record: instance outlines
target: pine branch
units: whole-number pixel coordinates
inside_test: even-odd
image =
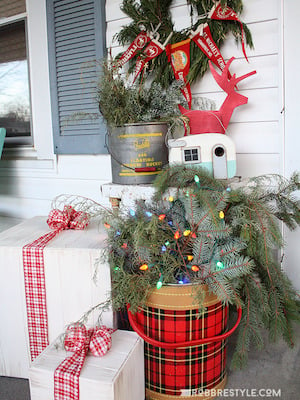
[[[162,172],[157,178],[154,183],[154,186],[156,190],[154,197],[154,201],[160,200],[169,187],[173,187],[178,189],[191,188],[197,188],[197,186],[194,179],[197,174],[200,179],[200,185],[205,189],[211,191],[225,191],[226,187],[222,181],[214,179],[206,169],[200,167],[196,168],[191,165],[184,166],[182,165],[175,165],[171,166],[166,166]]]
[[[156,285],[157,280],[162,276],[163,284],[189,282],[195,283],[195,297],[199,303],[199,307],[203,307],[203,283],[224,303],[242,306],[242,319],[239,329],[236,351],[233,360],[233,365],[241,367],[246,361],[248,352],[253,344],[261,348],[263,344],[261,330],[268,329],[271,341],[283,336],[289,345],[294,345],[292,321],[300,321],[300,309],[299,298],[287,276],[283,272],[271,251],[282,248],[283,243],[275,215],[280,207],[273,204],[275,198],[288,197],[295,210],[292,217],[295,221],[297,217],[297,203],[293,199],[293,191],[298,185],[296,176],[293,182],[288,183],[279,179],[277,187],[270,188],[266,183],[266,178],[259,178],[256,183],[241,185],[236,189],[227,190],[227,183],[216,180],[198,167],[172,166],[165,170],[156,183],[159,193],[151,206],[141,203],[137,204],[135,216],[119,212],[110,212],[106,219],[110,224],[108,231],[108,256],[112,268],[114,305],[123,308],[129,301],[134,311],[146,301],[147,295]],[[161,199],[163,194],[173,184],[177,190],[172,201],[167,203]],[[148,263],[148,269],[144,270],[139,269],[144,263]],[[199,182],[194,179],[196,174],[199,178]]]
[[[265,289],[258,283],[257,278],[252,280],[251,275],[242,278],[243,285],[240,290],[240,295],[244,300],[242,319],[239,327],[236,348],[232,360],[232,367],[236,369],[241,369],[246,365],[250,348],[252,342],[254,342],[257,348],[263,348],[263,339],[261,333],[261,328],[263,327],[265,319],[269,319],[269,308],[265,308],[267,293]]]
[[[106,121],[109,127],[120,126],[129,123],[145,122],[154,121],[166,122],[178,125],[182,124],[183,119],[177,104],[187,104],[180,90],[182,83],[175,80],[164,90],[161,83],[152,82],[149,87],[144,84],[129,85],[125,78],[114,67],[112,63],[105,60],[102,63],[102,67],[97,89],[97,101],[99,106],[99,110],[102,116]]]

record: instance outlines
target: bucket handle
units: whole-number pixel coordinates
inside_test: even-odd
[[[217,342],[225,339],[231,335],[235,331],[239,324],[241,320],[242,316],[242,308],[240,307],[237,308],[238,316],[237,320],[234,326],[228,331],[222,334],[216,336],[208,337],[202,339],[173,343],[162,342],[147,336],[139,325],[136,316],[132,314],[129,310],[130,305],[127,305],[128,316],[130,324],[136,333],[145,341],[153,346],[160,347],[168,349],[172,349],[182,347],[186,347],[195,346],[212,342]]]
[[[112,158],[120,165],[124,167],[134,171],[134,168],[132,168],[123,164],[115,155],[111,149],[109,145],[108,138],[109,134],[110,133],[106,132],[105,137],[105,146],[106,146],[109,153]]]

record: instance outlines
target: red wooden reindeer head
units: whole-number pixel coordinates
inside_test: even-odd
[[[227,94],[227,96],[219,110],[214,111],[194,110],[188,110],[180,105],[179,106],[181,113],[189,118],[190,134],[215,133],[222,133],[224,134],[227,128],[234,109],[239,106],[248,103],[248,98],[238,93],[236,89],[237,83],[250,76],[256,73],[256,71],[252,71],[240,77],[236,77],[236,75],[231,76],[229,72],[229,66],[235,58],[231,58],[226,64],[224,69],[221,74],[217,73],[210,61],[209,64],[211,72],[215,80],[218,84]]]

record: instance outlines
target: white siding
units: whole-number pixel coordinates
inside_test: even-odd
[[[283,138],[281,109],[282,111],[281,66],[282,53],[281,48],[281,27],[280,0],[268,0],[263,2],[257,0],[253,1],[246,1],[242,18],[248,24],[253,36],[254,50],[247,49],[249,65],[243,57],[241,46],[237,46],[233,37],[229,36],[221,51],[226,60],[233,56],[236,58],[231,67],[231,71],[240,75],[256,69],[257,74],[247,79],[239,84],[239,89],[242,94],[248,97],[248,105],[237,108],[234,112],[227,133],[234,139],[237,149],[237,175],[244,177],[267,173],[283,173],[282,164],[282,144]],[[107,2],[107,43],[112,49],[112,54],[116,54],[123,50],[113,40],[113,36],[118,32],[121,26],[127,23],[129,19],[117,9],[120,2],[115,0]],[[192,86],[193,95],[208,97],[216,102],[218,108],[226,96],[220,89],[208,71],[203,79]],[[177,0],[174,4],[172,12],[176,29],[181,29],[188,26],[190,19],[187,12],[185,2]]]
[[[48,84],[44,83],[41,90],[39,86],[41,80],[36,78],[41,64],[43,72],[43,82],[47,82],[47,56],[45,51],[41,60],[37,62],[38,49],[47,49],[45,25],[45,9],[38,0],[28,0],[29,19],[30,49],[32,61],[32,81],[34,125],[34,132],[38,161],[24,160],[16,162],[2,161],[0,165],[0,189],[1,198],[0,211],[17,216],[25,217],[48,212],[52,197],[64,192],[81,194],[100,201],[100,185],[111,180],[109,156],[53,156]],[[249,24],[253,37],[255,50],[248,50],[249,64],[244,60],[240,46],[236,46],[233,37],[229,37],[221,50],[225,58],[237,57],[230,70],[240,75],[254,69],[258,73],[239,84],[240,91],[249,98],[248,105],[242,106],[235,110],[227,132],[236,142],[238,166],[237,174],[245,177],[270,172],[282,172],[282,155],[283,132],[280,112],[282,108],[281,73],[281,39],[280,0],[268,0],[262,3],[258,0],[245,1],[245,9],[242,18]],[[107,28],[107,43],[114,46],[114,54],[122,50],[112,40],[113,36],[129,19],[119,10],[120,0],[111,0],[106,2]],[[192,89],[195,96],[200,95],[214,99],[219,108],[225,96],[213,79],[210,73],[207,73],[203,80],[195,84]],[[183,28],[189,21],[185,0],[177,0],[174,4],[172,13],[177,29]],[[29,204],[35,205],[36,209]]]
[[[248,25],[253,35],[255,50],[247,50],[249,65],[243,58],[241,46],[237,46],[233,38],[229,36],[221,51],[225,59],[236,57],[230,70],[240,75],[255,69],[258,73],[239,84],[240,92],[249,98],[248,105],[242,106],[235,110],[227,133],[234,139],[237,149],[237,174],[245,177],[267,173],[290,174],[292,170],[299,169],[299,159],[294,143],[297,126],[297,98],[299,91],[299,84],[294,90],[295,73],[294,48],[297,38],[297,20],[294,10],[299,14],[300,5],[294,0],[284,3],[289,13],[285,23],[288,27],[284,54],[282,49],[283,37],[283,0],[246,0],[242,18]],[[27,0],[29,14],[29,31],[31,66],[32,91],[34,119],[34,136],[36,147],[34,157],[12,161],[0,161],[0,213],[21,217],[29,217],[48,213],[52,198],[62,193],[70,193],[82,195],[107,204],[107,200],[100,196],[100,184],[111,181],[110,163],[109,156],[54,156],[52,147],[48,71],[45,5],[45,0]],[[112,39],[114,34],[129,21],[119,9],[121,0],[108,0],[106,4],[107,28],[107,42],[114,55],[122,50]],[[219,107],[225,97],[208,72],[204,79],[193,86],[193,93],[214,99]],[[175,0],[172,13],[177,29],[183,28],[188,20],[184,0]],[[285,72],[287,101],[290,108],[285,111],[289,114],[284,131],[283,116],[283,70],[284,60],[288,61]]]

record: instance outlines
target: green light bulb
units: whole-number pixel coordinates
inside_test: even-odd
[[[216,268],[217,266],[216,270],[219,271],[225,268],[223,263],[220,261],[219,260],[216,264]]]
[[[159,289],[162,287],[163,281],[163,276],[160,272],[159,277],[159,279],[157,283],[156,288]]]
[[[160,281],[158,281],[156,287],[158,289],[160,289],[162,286],[162,282]]]
[[[195,175],[194,178],[194,180],[198,188],[201,188],[200,181],[200,179],[198,175]]]

